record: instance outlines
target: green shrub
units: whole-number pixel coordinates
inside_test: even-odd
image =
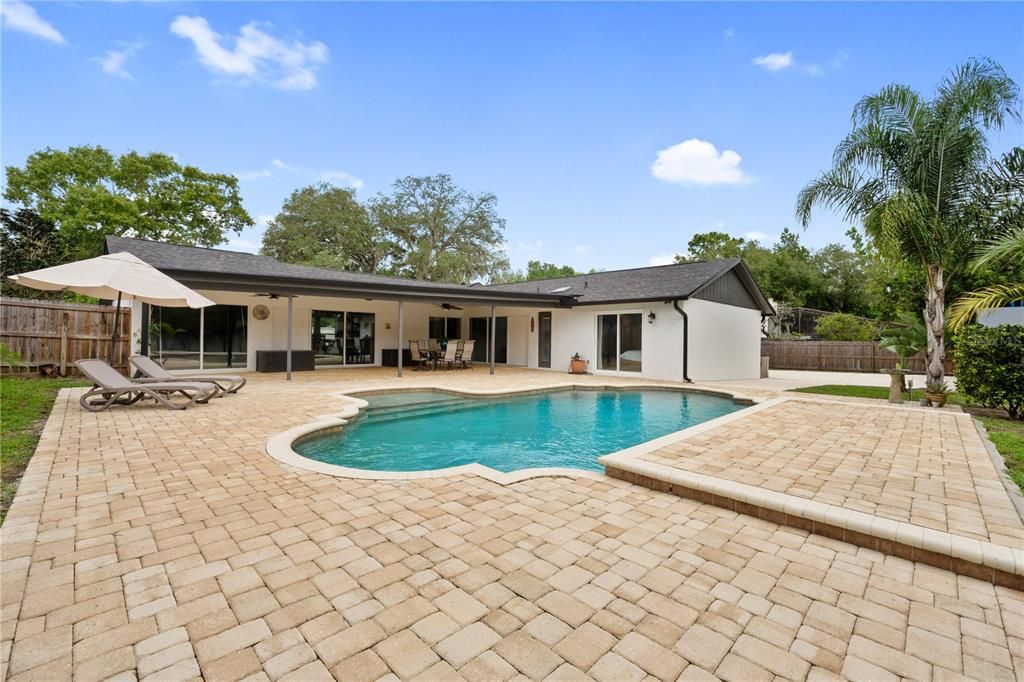
[[[861,319],[854,315],[846,313],[830,313],[819,318],[816,324],[816,333],[825,340],[832,341],[869,341],[874,338],[876,331],[875,325]]]
[[[1001,325],[997,327],[985,327],[978,325],[970,325],[962,330],[957,336],[954,356],[958,389],[972,400],[991,408],[1005,409],[1012,420],[1024,420],[1024,325]]]

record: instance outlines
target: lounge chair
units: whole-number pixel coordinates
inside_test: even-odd
[[[210,383],[217,385],[222,394],[235,393],[246,384],[246,378],[236,375],[176,375],[171,373],[152,359],[143,355],[135,355],[130,357],[130,363],[145,376],[147,380],[155,380],[163,382],[171,382],[176,381]]]
[[[94,388],[84,394],[80,399],[81,406],[90,411],[97,412],[105,410],[113,405],[130,405],[148,397],[171,409],[184,409],[192,405],[206,402],[220,393],[220,388],[212,383],[175,381],[171,382],[144,381],[138,382],[129,379],[102,360],[96,359],[77,360],[76,365],[81,373],[94,384]],[[178,392],[190,400],[186,403],[173,403],[169,398]]]

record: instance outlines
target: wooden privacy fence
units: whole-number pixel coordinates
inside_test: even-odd
[[[762,356],[769,356],[769,368],[774,369],[860,372],[875,372],[895,368],[897,356],[890,351],[882,348],[876,342],[812,341],[790,340],[761,340]],[[925,363],[923,351],[908,362],[908,369],[915,373],[924,373]],[[945,373],[953,374],[953,367],[948,356],[945,362]]]
[[[0,303],[0,340],[18,353],[27,366],[23,368],[3,367],[5,372],[31,373],[51,365],[62,375],[77,374],[73,363],[79,359],[98,358],[106,360],[109,355],[115,315],[115,307],[5,297]],[[120,332],[115,352],[115,367],[127,374],[131,332],[131,308],[122,308],[120,318]]]

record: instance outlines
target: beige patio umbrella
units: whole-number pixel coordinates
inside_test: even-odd
[[[48,291],[67,291],[102,299],[117,300],[109,361],[113,364],[115,348],[119,333],[119,320],[122,297],[159,306],[201,308],[214,305],[212,301],[176,281],[130,253],[120,252],[10,276],[8,278],[23,286]]]

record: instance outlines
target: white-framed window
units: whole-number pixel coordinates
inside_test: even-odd
[[[625,313],[597,313],[597,370],[641,373],[642,365],[643,312],[627,312]]]

